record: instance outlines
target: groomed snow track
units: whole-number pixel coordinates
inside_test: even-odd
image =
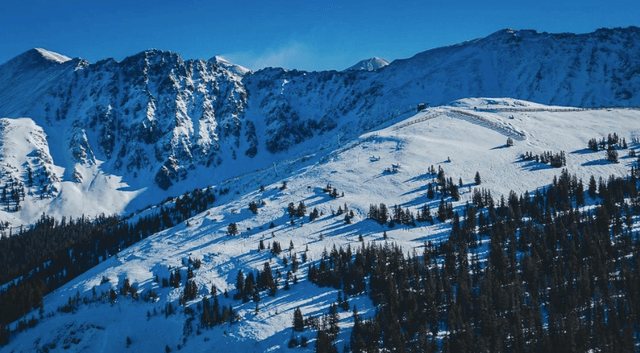
[[[443,115],[464,120],[496,131],[502,134],[520,141],[526,140],[526,135],[520,132],[503,125],[498,124],[481,116],[469,113],[464,111],[454,109],[446,111],[437,111],[426,114],[416,119],[404,122],[392,129],[396,131],[409,126],[436,118]]]
[[[522,141],[526,139],[526,135],[525,134],[510,128],[504,125],[500,125],[481,116],[469,113],[464,111],[451,109],[446,115],[451,117],[460,119],[465,120],[478,125],[491,129],[509,137],[511,137],[517,140]]]

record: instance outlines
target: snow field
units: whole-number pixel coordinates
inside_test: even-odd
[[[132,339],[130,350],[156,352],[168,345],[174,351],[179,345],[191,351],[283,351],[292,335],[292,312],[299,306],[305,316],[327,313],[329,305],[336,300],[337,290],[314,286],[306,278],[308,265],[320,259],[324,250],[331,251],[332,247],[361,247],[358,237],[362,235],[365,242],[384,242],[382,235],[386,230],[388,240],[401,246],[407,254],[415,249],[419,255],[424,241],[446,239],[450,228],[448,222],[432,225],[420,222],[417,227],[384,227],[366,218],[370,204],[402,205],[414,213],[427,202],[435,216],[440,197],[431,200],[426,197],[426,186],[434,177],[426,172],[430,166],[441,167],[456,184],[462,178],[461,200],[453,205],[458,208],[469,202],[473,188],[487,188],[497,200],[511,190],[521,194],[548,185],[561,170],[546,165],[520,161],[520,155],[528,151],[539,153],[546,151],[566,152],[568,172],[579,175],[586,187],[590,176],[625,175],[635,159],[627,157],[628,151],[620,150],[620,164],[604,162],[604,152],[586,151],[587,141],[615,132],[624,137],[632,148],[639,148],[630,139],[640,133],[640,112],[635,110],[551,111],[475,111],[472,107],[492,102],[517,108],[525,102],[508,99],[474,99],[457,101],[454,107],[431,108],[392,126],[366,134],[335,151],[321,150],[280,167],[277,176],[271,167],[216,185],[230,188],[229,194],[218,198],[214,207],[168,230],[155,234],[102,263],[45,298],[45,312],[54,311],[76,295],[91,298],[94,285],[98,292],[120,288],[126,277],[142,295],[152,289],[160,295],[157,302],[136,301],[119,295],[116,304],[94,302],[80,306],[74,314],[55,313],[52,318],[45,318],[34,328],[12,337],[7,351],[28,351],[55,342],[57,351],[119,351],[124,349],[126,336]],[[194,271],[200,297],[186,304],[194,308],[216,285],[221,306],[231,304],[240,318],[239,322],[196,332],[197,314],[190,334],[183,329],[188,318],[182,307],[166,319],[161,312],[167,302],[176,306],[184,288],[162,288],[153,277],[169,277],[169,267],[182,269],[184,283],[187,258],[202,260],[202,266]],[[280,286],[274,298],[262,293],[257,314],[255,302],[242,303],[222,296],[225,289],[233,296],[237,270],[245,273],[262,269],[265,262],[284,276],[291,267],[283,268],[282,255],[289,256],[289,243],[299,260],[307,247],[308,262],[300,265],[297,275],[300,282],[287,291]],[[464,111],[523,134],[525,139],[505,148],[507,136],[501,130],[479,125],[450,113],[452,109]],[[291,201],[297,206],[301,200],[306,204],[307,216],[291,225],[286,208]],[[375,311],[366,295],[348,298],[352,308],[355,303],[361,316],[368,317]],[[336,342],[339,348],[350,339],[351,312],[340,312],[342,329]],[[267,250],[257,251],[261,239],[268,248],[276,240],[284,252],[275,258]],[[351,224],[345,224],[344,217],[331,215],[346,204],[355,216]],[[230,222],[236,222],[241,233],[233,238],[225,233]],[[345,197],[332,198],[321,190],[329,184]],[[247,207],[251,201],[265,201],[256,215]],[[315,332],[307,329],[302,335],[311,340],[306,351],[312,351]],[[315,207],[323,215],[309,223],[308,215]],[[406,124],[437,112],[445,112],[431,119]],[[476,171],[481,174],[482,184],[477,187],[473,181]],[[100,284],[103,277],[109,278],[109,282]],[[388,171],[394,164],[398,172]],[[158,315],[146,316],[155,309]]]

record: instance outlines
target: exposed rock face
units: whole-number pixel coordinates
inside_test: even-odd
[[[604,29],[588,34],[551,34],[528,31],[503,30],[484,38],[420,53],[409,59],[395,61],[380,71],[379,59],[372,61],[379,67],[362,70],[309,72],[268,69],[252,72],[218,57],[208,60],[184,60],[173,52],[148,50],[118,62],[110,58],[91,64],[82,59],[72,59],[40,49],[33,49],[0,66],[0,117],[30,117],[48,136],[49,142],[65,147],[51,150],[54,163],[72,171],[76,164],[86,165],[99,164],[102,170],[128,178],[149,177],[163,190],[189,179],[194,169],[209,168],[213,173],[223,164],[245,163],[289,158],[291,150],[317,147],[325,138],[315,138],[337,129],[342,134],[355,135],[391,120],[421,103],[441,104],[465,97],[512,97],[548,104],[580,106],[640,106],[640,67],[635,59],[640,57],[640,29],[632,27],[624,29]]]

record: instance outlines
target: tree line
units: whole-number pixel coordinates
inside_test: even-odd
[[[214,190],[209,188],[202,190],[198,189],[171,200],[174,203],[161,207],[158,212],[143,216],[134,221],[103,215],[91,220],[83,216],[76,219],[64,217],[59,221],[45,214],[31,227],[23,229],[10,237],[1,237],[0,244],[0,283],[7,284],[0,292],[0,344],[9,337],[1,333],[9,331],[6,325],[21,318],[35,308],[42,308],[42,298],[49,293],[101,262],[154,233],[171,227],[207,209],[215,200]]]
[[[586,203],[582,180],[564,170],[548,187],[531,194],[518,195],[512,192],[505,200],[487,202],[488,192],[479,192],[478,203],[469,203],[451,217],[452,230],[448,240],[436,244],[425,243],[419,256],[416,251],[408,252],[393,244],[362,243],[356,250],[335,247],[309,268],[309,280],[317,285],[335,288],[349,295],[368,295],[377,308],[373,317],[363,318],[354,307],[352,318],[354,325],[348,342],[342,350],[352,352],[402,351],[413,352],[437,352],[483,351],[500,352],[543,351],[556,352],[579,351],[637,351],[640,335],[640,266],[640,237],[633,230],[633,218],[640,210],[640,198],[637,191],[638,170],[634,168],[626,178],[613,176],[600,180],[592,197],[597,204],[590,212],[579,210]],[[335,336],[321,329],[317,332],[316,352],[336,352]]]

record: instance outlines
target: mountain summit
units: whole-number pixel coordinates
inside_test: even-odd
[[[212,62],[225,68],[228,70],[233,72],[239,76],[243,76],[246,74],[251,72],[251,70],[239,65],[231,63],[226,59],[220,56],[214,56],[207,61]]]
[[[63,64],[73,59],[64,55],[57,53],[41,48],[35,48],[27,51],[15,57],[4,64],[3,63],[0,67],[8,66],[23,65],[23,66],[30,65],[58,64]]]
[[[63,63],[68,61],[72,59],[68,57],[54,52],[53,52],[40,48],[35,48],[34,50],[38,52],[41,55],[48,60],[53,61],[59,63]]]
[[[390,63],[382,58],[374,57],[372,58],[363,60],[352,66],[346,69],[345,71],[353,70],[374,71],[386,66]]]

